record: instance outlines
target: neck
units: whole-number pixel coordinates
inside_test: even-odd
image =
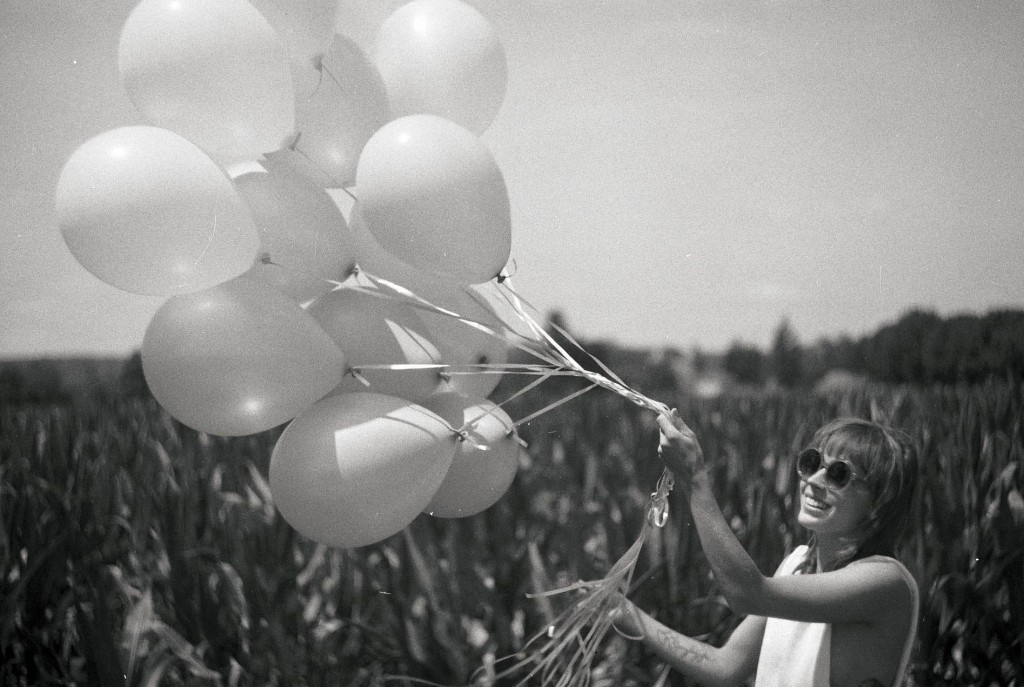
[[[818,572],[826,572],[835,569],[836,563],[842,555],[848,553],[856,543],[854,539],[841,536],[828,536],[816,535],[817,543],[816,549],[817,553],[816,568]]]

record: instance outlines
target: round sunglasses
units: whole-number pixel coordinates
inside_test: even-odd
[[[816,448],[807,448],[798,454],[796,465],[797,472],[803,479],[808,479],[814,475],[825,465],[825,478],[827,484],[837,490],[841,490],[848,486],[852,481],[859,478],[851,463],[841,458],[826,464],[820,450]]]

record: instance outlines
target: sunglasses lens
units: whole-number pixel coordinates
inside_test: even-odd
[[[850,466],[845,462],[841,461],[837,461],[830,464],[826,471],[826,479],[832,483],[838,488],[842,488],[849,484],[852,476],[852,472]]]
[[[799,454],[797,460],[797,473],[804,478],[810,478],[820,470],[823,460],[821,452],[814,448],[807,448]],[[826,469],[825,478],[836,488],[841,489],[848,485],[852,479],[853,475],[850,464],[842,460],[838,460],[829,464]]]
[[[797,470],[800,475],[804,477],[809,477],[816,473],[819,469],[822,461],[822,457],[820,451],[813,448],[803,450],[798,456],[797,465]]]

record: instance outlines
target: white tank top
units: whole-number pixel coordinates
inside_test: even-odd
[[[809,623],[777,618],[767,618],[756,675],[755,687],[830,687],[830,673],[831,625],[826,623]],[[901,684],[905,677],[914,643],[919,612],[919,592],[915,581],[907,569],[897,560],[883,556],[873,556],[862,560],[878,560],[890,562],[895,565],[908,584],[912,597],[912,620],[894,686]],[[787,557],[777,571],[776,576],[796,574],[796,569],[804,562],[808,552],[808,546],[800,546]]]

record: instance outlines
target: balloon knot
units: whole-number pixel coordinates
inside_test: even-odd
[[[361,383],[367,387],[371,386],[370,382],[363,376],[358,368],[351,368],[347,371],[350,374]]]
[[[259,259],[258,257],[260,263],[266,265],[274,264],[268,251],[264,251],[259,254]]]
[[[508,272],[504,269],[501,270],[495,278],[499,284],[503,284],[507,280],[514,276],[517,271],[517,263],[515,259],[516,258],[512,258],[511,265],[511,271]]]
[[[517,434],[514,427],[509,429],[506,433],[506,438],[516,441],[520,446],[524,449],[528,448],[528,443],[521,437]]]

